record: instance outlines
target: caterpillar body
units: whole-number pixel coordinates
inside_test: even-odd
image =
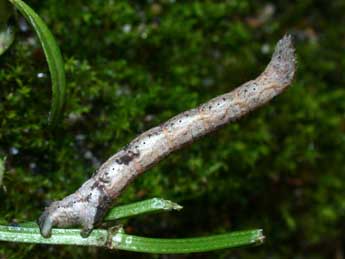
[[[214,98],[196,108],[182,113],[172,118],[166,122],[145,132],[137,137],[129,144],[107,160],[90,179],[85,182],[76,192],[59,201],[54,202],[43,212],[38,221],[42,236],[50,237],[52,227],[59,227],[82,226],[81,236],[87,237],[93,228],[98,225],[109,208],[120,194],[134,179],[175,150],[216,129],[232,121],[239,119],[244,115],[266,103],[286,89],[292,82],[295,72],[295,52],[292,42],[291,36],[286,35],[278,42],[270,62],[262,74],[255,79],[245,83],[231,92]]]

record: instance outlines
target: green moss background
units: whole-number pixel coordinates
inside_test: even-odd
[[[267,238],[265,244],[259,247],[192,255],[164,256],[153,256],[122,252],[112,252],[102,249],[0,243],[0,259],[53,257],[79,258],[83,257],[106,258],[262,258],[344,258],[345,178],[345,29],[345,4],[343,0],[325,1],[259,1],[239,0],[217,1],[181,1],[45,0],[27,0],[29,4],[42,16],[56,37],[63,53],[67,75],[68,96],[64,119],[54,131],[48,130],[47,121],[51,96],[49,73],[39,42],[28,25],[20,18],[16,42],[6,54],[0,57],[0,157],[7,157],[5,174],[0,192],[0,224],[11,224],[36,219],[49,201],[59,199],[76,190],[100,164],[138,134],[182,111],[193,107],[217,95],[228,91],[259,74],[269,60],[275,43],[287,32],[294,36],[298,58],[298,73],[292,87],[265,107],[172,155],[135,181],[121,197],[118,203],[127,203],[156,196],[174,200],[185,207],[182,212],[140,217],[126,222],[126,232],[157,237],[190,237],[253,228],[263,228]]]

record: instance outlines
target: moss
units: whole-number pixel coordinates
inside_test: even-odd
[[[47,22],[60,44],[64,57],[68,80],[68,97],[64,119],[54,132],[47,129],[47,115],[50,105],[50,80],[43,54],[33,32],[22,27],[12,48],[0,58],[0,157],[7,156],[6,171],[3,181],[7,191],[0,190],[0,220],[2,224],[36,219],[48,201],[61,198],[72,192],[91,175],[98,165],[139,133],[179,113],[219,94],[226,92],[257,75],[269,60],[272,48],[278,39],[286,32],[294,34],[299,58],[297,79],[288,91],[260,110],[179,152],[171,156],[134,182],[118,202],[125,203],[150,197],[159,196],[182,203],[185,209],[180,214],[147,216],[129,221],[127,231],[138,234],[171,237],[205,235],[216,232],[262,227],[267,237],[265,245],[257,248],[232,251],[222,251],[200,256],[214,258],[259,258],[267,256],[274,258],[327,258],[342,250],[343,234],[345,175],[343,156],[345,150],[344,123],[345,104],[343,43],[344,4],[340,0],[324,3],[312,1],[302,1],[293,5],[282,1],[275,3],[270,17],[271,6],[262,1],[87,1],[28,1]],[[2,243],[0,249],[0,255],[5,258],[41,258],[49,256],[78,258],[82,256],[114,257],[107,251],[96,249],[18,245]],[[120,252],[124,257],[134,255]]]

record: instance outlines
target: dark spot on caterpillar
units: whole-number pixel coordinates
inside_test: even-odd
[[[217,103],[217,107],[218,106],[221,104]]]
[[[213,107],[211,105],[207,108],[209,108],[209,110]]]
[[[117,160],[117,161],[119,164],[123,164],[128,165],[131,160],[132,162],[133,158],[133,157],[128,155],[127,153],[126,155],[124,155]]]
[[[227,99],[223,97],[222,100],[225,101]]]
[[[148,137],[151,137],[152,135],[153,134],[148,134]]]
[[[246,94],[248,90],[246,89],[244,91]]]
[[[174,126],[174,123],[169,124],[172,126]]]
[[[161,130],[157,130],[152,133],[154,136],[155,136],[160,134],[161,132]]]
[[[94,224],[98,224],[103,220],[103,216],[104,216],[108,209],[111,205],[112,201],[111,197],[102,189],[101,188],[102,195],[100,195],[99,205],[96,209],[96,213],[94,219]]]
[[[91,193],[87,195],[86,200],[88,202],[89,202],[92,195]]]
[[[139,156],[139,152],[134,153],[133,151],[128,151],[128,152],[117,159],[116,162],[119,164],[123,164],[127,165],[132,161],[134,157]],[[146,142],[142,143],[145,144],[145,143]]]
[[[96,180],[91,187],[91,191],[92,190],[96,189],[94,188],[101,189],[102,187],[101,183],[97,180]]]
[[[179,120],[179,123],[181,123],[181,120]]]
[[[137,150],[136,149],[134,153],[131,149],[130,151],[128,151],[129,154],[133,156],[139,156],[140,152]]]

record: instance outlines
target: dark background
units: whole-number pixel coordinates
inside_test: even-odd
[[[0,224],[8,224],[36,219],[48,201],[59,199],[76,190],[102,162],[141,132],[166,120],[172,116],[228,91],[258,75],[269,61],[275,43],[287,32],[293,35],[298,57],[298,69],[295,81],[290,89],[267,105],[238,122],[234,123],[172,155],[135,181],[121,197],[118,203],[127,203],[157,196],[178,202],[185,207],[181,212],[140,217],[126,221],[127,233],[157,237],[180,237],[201,236],[229,231],[262,228],[267,238],[263,246],[192,255],[156,256],[151,258],[344,258],[345,172],[345,72],[345,4],[344,0],[322,1],[258,1],[240,0],[218,1],[169,1],[55,0],[35,1],[26,1],[42,16],[55,36],[63,53],[67,75],[68,96],[63,119],[54,132],[48,129],[47,122],[51,96],[49,72],[39,43],[32,29],[20,17],[15,44],[0,59],[0,157],[7,156],[4,184],[7,190],[0,190]],[[104,249],[48,246],[0,243],[0,258],[94,257],[101,258],[131,257],[146,258],[151,256],[124,252],[110,252]]]

